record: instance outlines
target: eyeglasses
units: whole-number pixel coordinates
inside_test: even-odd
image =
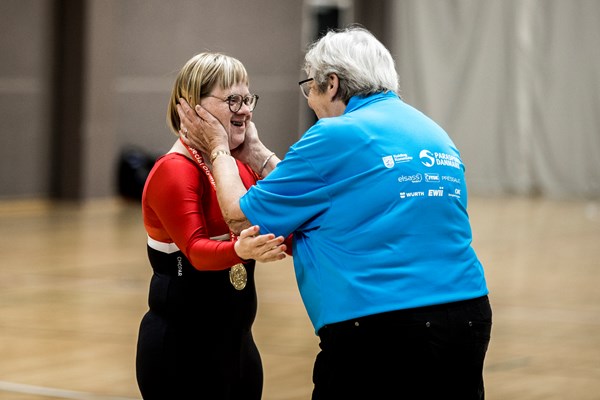
[[[309,83],[315,79],[313,78],[310,78],[303,80],[298,83],[300,87],[300,89],[304,97],[308,99],[310,92],[311,89]]]
[[[211,97],[216,98],[228,103],[229,108],[232,113],[238,113],[244,103],[248,107],[250,112],[254,110],[257,104],[259,97],[258,95],[249,95],[243,96],[239,94],[232,94],[223,99],[219,97],[211,95],[207,95],[206,97]]]

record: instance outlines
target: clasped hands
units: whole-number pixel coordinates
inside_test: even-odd
[[[255,225],[243,230],[242,230],[234,246],[237,255],[243,259],[253,259],[260,262],[268,262],[281,260],[287,257],[285,253],[287,246],[283,244],[284,240],[283,236],[276,237],[272,234],[259,235],[259,227]]]

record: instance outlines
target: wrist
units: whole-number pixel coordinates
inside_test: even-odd
[[[258,174],[262,176],[263,173],[269,162],[276,154],[273,152],[267,156],[261,165],[259,170],[258,173]]]
[[[223,155],[230,156],[231,156],[230,152],[228,149],[220,148],[212,151],[210,155],[210,163],[213,164],[214,164],[214,162],[218,157]]]
[[[246,263],[250,261],[252,259],[248,258],[245,258],[246,254],[241,254],[241,252],[239,240],[236,240],[234,244],[234,251],[236,255],[242,263]]]

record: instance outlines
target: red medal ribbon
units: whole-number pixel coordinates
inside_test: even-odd
[[[191,156],[193,160],[195,160],[204,172],[208,178],[211,185],[216,193],[217,192],[216,183],[212,174],[209,168],[204,161],[202,154],[199,151],[184,143],[182,139],[180,139],[181,143],[186,147]],[[231,241],[235,241],[236,237],[234,233],[230,230]]]
[[[246,287],[247,281],[247,273],[243,263],[238,263],[230,268],[229,275],[230,282],[236,290],[242,290]],[[217,191],[215,180],[209,168],[204,161],[202,154],[198,151],[185,143],[180,139],[183,144],[187,149],[193,159],[197,162],[208,178],[215,192]],[[235,234],[230,230],[231,241],[235,243],[236,239]]]

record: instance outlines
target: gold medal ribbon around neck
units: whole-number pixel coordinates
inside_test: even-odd
[[[231,285],[237,290],[242,290],[246,287],[247,281],[247,272],[245,267],[241,262],[231,267],[229,271],[229,277]],[[207,176],[215,193],[216,193],[216,184],[211,172],[207,165],[206,165],[202,156],[197,150],[189,146],[182,141],[181,141],[185,146],[194,160],[196,161]],[[230,230],[231,241],[235,242],[235,234]]]

